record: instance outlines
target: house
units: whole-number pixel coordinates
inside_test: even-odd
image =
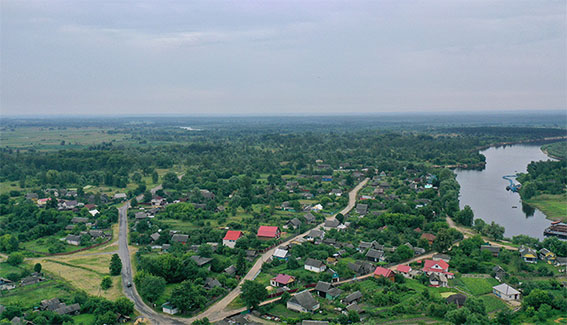
[[[366,214],[368,210],[368,206],[367,204],[363,204],[359,203],[356,207],[356,212],[360,215],[366,215]]]
[[[171,242],[174,243],[179,243],[183,244],[183,245],[187,243],[188,239],[188,235],[182,234],[173,234],[172,239],[171,237]]]
[[[347,305],[355,302],[359,302],[362,298],[363,296],[361,292],[359,291],[355,291],[355,292],[350,294],[342,300],[342,303]]]
[[[324,182],[332,182],[333,178],[333,177],[329,175],[325,175],[321,177],[321,180]]]
[[[282,287],[286,286],[288,287],[295,281],[295,277],[289,275],[283,274],[278,274],[278,275],[270,280],[270,285],[274,287]]]
[[[149,217],[148,216],[145,212],[138,212],[135,214],[135,218],[137,222],[138,221],[144,220]]]
[[[43,310],[53,311],[57,309],[61,303],[62,302],[58,299],[60,298],[54,298],[47,300],[42,300],[40,303],[40,309]]]
[[[301,222],[298,218],[294,218],[290,220],[289,220],[286,225],[288,228],[295,229],[299,228],[301,224]]]
[[[533,249],[522,245],[519,250],[521,257],[525,262],[530,263],[537,263],[537,252]]]
[[[7,290],[11,290],[16,288],[16,284],[12,281],[8,279],[2,278],[0,278],[0,291]]]
[[[496,267],[493,267],[492,272],[494,274],[494,278],[501,282],[506,276],[507,275],[505,271],[502,267],[498,266],[494,266]]]
[[[313,228],[305,237],[305,239],[309,241],[313,241],[317,239],[321,240],[323,239],[325,234],[322,230],[314,229]]]
[[[436,238],[436,236],[430,233],[423,233],[420,238],[422,239],[426,239],[429,243],[429,245],[432,245]]]
[[[236,275],[236,267],[234,265],[230,265],[230,266],[225,269],[224,268],[224,273],[228,274],[230,276],[234,275],[235,273]]]
[[[46,279],[37,273],[32,273],[32,275],[24,278],[20,280],[20,286],[25,286],[35,284],[46,280]]]
[[[216,279],[208,277],[205,282],[204,286],[203,287],[208,290],[210,290],[216,287],[222,287],[222,284]]]
[[[81,244],[81,237],[76,235],[68,235],[65,239],[66,243],[71,245],[78,246]]]
[[[67,305],[63,302],[54,312],[60,315],[78,315],[80,312],[80,305],[77,303],[71,305]]]
[[[260,239],[275,239],[279,238],[281,233],[280,232],[279,228],[276,226],[260,226],[257,233],[257,237]]]
[[[195,256],[191,256],[191,259],[193,259],[197,265],[198,266],[200,267],[205,265],[212,261],[212,258],[208,258],[199,256],[197,255],[193,255]],[[210,269],[210,266],[209,267]]]
[[[246,259],[249,261],[253,261],[257,255],[257,251],[255,250],[246,250]]]
[[[88,218],[84,217],[74,217],[71,219],[71,223],[75,224],[82,223],[86,223],[90,220]]]
[[[357,249],[359,251],[363,251],[367,249],[371,248],[373,243],[369,242],[361,241]]]
[[[304,216],[305,219],[307,223],[312,223],[316,221],[316,217],[314,215],[310,213],[306,213]]]
[[[444,273],[440,273],[434,272],[435,273],[431,273],[429,277],[430,285],[434,287],[448,287],[448,281],[447,277]]]
[[[240,231],[228,230],[223,239],[223,245],[232,248],[234,248],[236,244],[236,241],[242,237],[244,234]]]
[[[340,281],[340,277],[338,272],[329,267],[330,268],[327,268],[325,272],[330,274],[331,276],[331,283],[339,282]]]
[[[288,301],[286,305],[289,310],[293,310],[299,312],[305,313],[309,312],[313,312],[319,309],[320,305],[315,298],[314,299],[309,291],[303,291],[291,297]]]
[[[365,256],[366,256],[367,260],[375,262],[380,262],[385,261],[385,258],[384,251],[382,251],[374,249],[370,248],[372,249],[369,249]]]
[[[395,280],[395,276],[393,271],[389,269],[382,267],[377,267],[374,272],[374,276],[375,278],[379,278],[383,277],[388,279],[393,282]]]
[[[463,294],[457,293],[458,294],[454,294],[446,298],[446,303],[449,304],[456,304],[458,308],[463,307],[467,299],[467,296]]]
[[[520,292],[515,289],[507,284],[503,283],[493,287],[493,293],[500,298],[504,300],[510,301],[511,300],[519,300],[521,296]]]
[[[167,303],[162,304],[162,311],[167,314],[174,315],[178,313],[179,311],[177,307],[173,306],[170,302],[165,302]]]
[[[96,238],[104,237],[105,235],[103,231],[101,230],[89,230],[88,233],[91,237]]]
[[[556,257],[554,265],[559,267],[563,266],[567,266],[567,257]],[[561,273],[561,270],[560,271]]]
[[[375,268],[371,263],[363,261],[356,261],[356,262],[348,264],[348,268],[358,275],[358,276],[368,274],[373,272]]]
[[[211,200],[215,198],[215,195],[211,192],[205,189],[201,190],[200,191],[200,192],[204,199]]]
[[[124,193],[117,193],[113,196],[113,200],[123,200],[127,199],[127,195]]]
[[[93,217],[97,215],[99,212],[97,209],[92,209],[94,210],[90,210],[88,211],[91,216],[93,216]]]
[[[288,250],[281,248],[276,248],[272,256],[273,258],[283,260],[287,260],[288,258]]]
[[[152,234],[151,233],[150,237],[152,240],[152,241],[156,242],[155,241],[159,240],[160,236],[161,237],[159,233],[157,232],[156,232]]]
[[[339,226],[340,222],[340,221],[334,218],[332,219],[327,219],[325,220],[323,228],[328,231],[328,230],[335,229]]]
[[[321,297],[325,298],[329,300],[332,300],[338,297],[342,292],[342,290],[338,288],[332,286],[332,284],[327,282],[322,281],[318,281],[317,285],[315,286],[314,291]]]
[[[326,265],[321,261],[310,258],[307,258],[304,265],[304,269],[306,269],[306,270],[318,273],[325,271],[326,267]]]
[[[282,202],[281,206],[280,206],[283,211],[294,211],[294,209],[289,201],[286,201]]]
[[[449,264],[446,262],[442,260],[437,261],[431,260],[425,260],[423,269],[422,269],[427,275],[431,275],[433,273],[440,273],[445,274],[448,278],[452,278],[454,274],[450,272],[448,272]]]
[[[500,247],[493,246],[489,245],[481,245],[480,249],[482,253],[482,251],[486,251],[490,252],[493,257],[499,257]]]
[[[432,259],[435,261],[439,261],[441,260],[447,262],[448,264],[451,259],[451,256],[447,255],[448,254],[443,254],[437,253],[432,256]]]
[[[410,278],[411,276],[412,268],[408,265],[398,265],[396,271],[398,273],[407,278]]]
[[[323,206],[320,204],[318,204],[314,206],[311,209],[311,211],[315,212],[319,212],[323,210]]]
[[[554,264],[556,259],[556,254],[552,252],[545,248],[541,248],[538,253],[539,259],[544,260],[542,261],[547,261],[548,264]]]
[[[330,193],[329,194],[329,195],[333,195],[338,197],[342,196],[342,191],[339,189],[332,189]]]

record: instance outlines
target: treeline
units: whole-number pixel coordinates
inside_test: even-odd
[[[523,199],[529,199],[537,195],[544,194],[561,194],[565,192],[567,181],[567,161],[563,160],[559,161],[545,161],[531,162],[527,168],[528,174],[521,174],[517,179],[522,185],[520,192]]]

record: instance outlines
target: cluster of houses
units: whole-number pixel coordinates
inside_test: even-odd
[[[546,248],[542,248],[537,252],[536,250],[522,245],[519,250],[520,255],[524,262],[529,263],[536,263],[540,260],[559,267],[567,267],[567,257],[560,257]]]
[[[30,275],[23,278],[18,282],[15,282],[5,278],[0,278],[0,291],[2,291],[6,290],[6,291],[14,289],[18,287],[18,286],[23,287],[41,282],[46,281],[46,279],[42,274],[35,272]]]

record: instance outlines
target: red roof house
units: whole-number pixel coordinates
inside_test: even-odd
[[[295,281],[295,278],[292,276],[284,274],[278,274],[278,275],[270,280],[270,284],[275,287],[287,286]]]
[[[243,236],[243,233],[240,231],[228,230],[223,240],[223,245],[233,248],[235,247],[235,244],[237,240]]]
[[[377,267],[374,272],[374,277],[377,278],[384,277],[389,279],[392,281],[394,281],[394,274],[392,270],[382,267]]]
[[[433,273],[441,273],[447,275],[449,278],[453,276],[453,274],[454,273],[448,272],[449,264],[446,262],[442,260],[434,261],[436,260],[425,260],[425,265],[424,263],[423,271],[429,275]]]
[[[260,239],[279,238],[280,236],[280,231],[278,227],[276,226],[260,226],[258,230],[257,235]]]
[[[423,233],[421,236],[422,239],[424,239],[428,240],[429,244],[432,245],[436,238],[436,236],[430,233]]]
[[[408,265],[398,265],[397,267],[397,271],[403,273],[408,273],[413,269]]]

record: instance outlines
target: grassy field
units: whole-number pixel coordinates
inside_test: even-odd
[[[486,310],[489,313],[501,310],[508,308],[506,304],[500,299],[493,294],[486,294],[479,297],[485,302]]]
[[[94,324],[96,320],[96,319],[95,315],[91,314],[82,314],[80,315],[74,316],[73,319],[74,324],[81,325],[85,325]]]
[[[6,277],[7,274],[12,273],[19,273],[23,271],[23,269],[19,267],[15,266],[13,266],[5,262],[1,263],[0,264],[0,277]]]
[[[547,154],[557,159],[567,159],[567,141],[559,141],[561,142],[557,142],[549,144],[544,145],[541,149]]]
[[[536,196],[525,202],[528,204],[539,209],[546,215],[548,219],[561,220],[567,223],[567,194],[557,195],[553,195],[546,194],[542,195]]]
[[[476,296],[486,294],[492,292],[492,287],[498,284],[499,282],[493,278],[471,278],[461,277],[457,282],[458,286],[462,289]]]
[[[22,149],[34,149],[44,151],[79,148],[104,142],[122,141],[126,140],[129,136],[121,133],[115,134],[107,133],[112,129],[90,127],[72,128],[51,128],[29,127],[19,127],[19,128],[8,130],[2,130],[0,133],[0,141],[2,147],[6,147]],[[65,141],[65,145],[62,145],[62,141]]]
[[[0,304],[5,305],[18,305],[27,309],[40,304],[40,301],[44,299],[50,299],[55,297],[62,298],[66,298],[71,296],[71,294],[68,286],[63,283],[54,280],[50,280],[44,282],[14,289],[5,294],[0,297]]]

